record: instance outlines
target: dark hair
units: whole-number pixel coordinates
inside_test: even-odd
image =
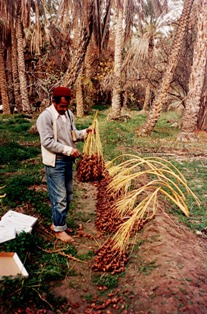
[[[68,96],[53,96],[53,101],[57,104],[59,104],[61,102],[61,98],[64,97],[66,101],[68,101],[69,102],[71,98]]]

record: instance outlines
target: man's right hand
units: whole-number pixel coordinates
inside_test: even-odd
[[[80,156],[81,155],[78,149],[74,148],[73,148],[70,155],[71,157],[76,158]]]

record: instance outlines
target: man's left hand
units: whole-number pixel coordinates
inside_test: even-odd
[[[91,133],[91,131],[94,135],[95,134],[95,130],[91,127],[87,128],[86,131],[87,133]]]

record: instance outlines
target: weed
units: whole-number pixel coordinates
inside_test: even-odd
[[[72,269],[68,271],[68,276],[70,276],[74,277],[78,275],[76,271],[73,269]]]
[[[147,262],[142,262],[142,264],[138,267],[137,272],[140,273],[144,273],[146,275],[150,275],[153,270],[159,266],[157,265],[155,265],[155,261],[151,261],[153,262],[145,263]]]
[[[91,216],[91,214],[89,214],[81,212],[77,212],[76,215],[77,219],[83,221],[81,222],[86,222],[90,220]]]
[[[92,297],[94,296],[90,294],[86,294],[84,297],[84,300],[85,298],[86,302],[91,303],[94,297]]]
[[[18,236],[18,237],[10,241],[8,241],[2,244],[1,247],[2,250],[10,252],[15,252],[19,255],[20,259],[24,261],[27,257],[27,253],[29,252],[32,253],[34,248],[34,238],[31,234],[23,232]]]
[[[38,153],[39,155],[39,151],[37,148],[33,147],[28,147],[21,145],[16,142],[8,142],[10,143],[5,143],[0,145],[0,165],[12,164],[13,163],[17,161],[25,160],[37,156]]]
[[[112,289],[117,288],[118,284],[118,280],[119,276],[117,275],[115,276],[111,275],[105,274],[103,275],[97,275],[93,277],[93,282],[98,286],[105,286],[109,289]]]
[[[91,249],[88,253],[82,254],[78,254],[78,258],[81,260],[85,261],[91,259],[94,255],[94,253]]]
[[[67,226],[72,229],[74,230],[78,228],[78,225],[75,220],[75,217],[72,217],[72,215],[68,215],[70,216],[67,218]]]
[[[11,177],[7,178],[7,180],[5,180],[6,185],[5,190],[6,196],[4,200],[3,199],[3,204],[14,208],[15,207],[19,204],[23,204],[25,202],[32,202],[32,200],[36,197],[36,193],[34,189],[33,190],[29,189],[29,187],[35,184],[40,184],[41,180],[40,175],[36,174],[28,176],[29,175],[25,173],[24,175],[15,175]]]

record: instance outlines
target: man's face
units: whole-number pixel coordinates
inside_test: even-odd
[[[54,101],[54,106],[57,111],[60,115],[64,115],[66,111],[68,108],[70,101],[65,99],[64,97],[61,97],[61,100],[59,104],[56,104]]]

